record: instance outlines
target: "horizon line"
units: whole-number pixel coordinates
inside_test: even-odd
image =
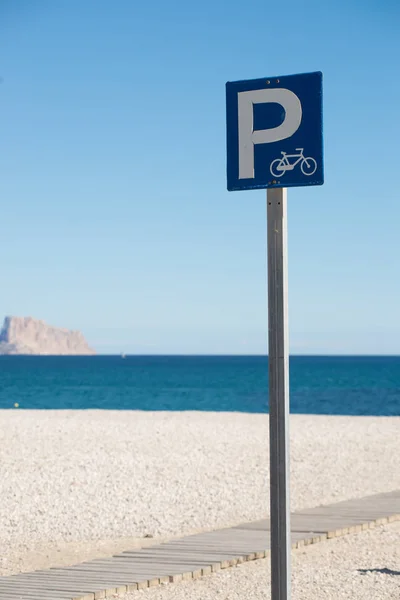
[[[237,353],[233,354],[221,353],[166,353],[162,354],[156,353],[151,354],[147,353],[119,353],[74,354],[0,354],[0,358],[4,356],[11,357],[53,357],[66,358],[71,357],[75,358],[117,357],[123,358],[134,357],[190,357],[194,358],[201,357],[224,357],[235,358],[233,357],[243,358],[250,357],[248,358],[263,357],[268,358],[268,353],[241,354]],[[383,353],[381,354],[373,353],[289,353],[289,357],[307,357],[311,358],[326,357],[339,358],[366,357],[385,357],[400,358],[400,353]]]

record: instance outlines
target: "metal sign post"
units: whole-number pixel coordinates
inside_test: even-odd
[[[227,187],[229,191],[267,188],[268,283],[269,362],[270,492],[271,548],[271,600],[290,600],[290,556],[289,449],[289,388],[287,268],[287,187],[322,185],[324,181],[322,130],[322,74],[317,72],[305,74],[231,82],[226,83],[227,147]]]
[[[287,283],[287,188],[267,189],[267,227],[268,295],[269,349],[268,353],[269,371],[269,424],[270,446],[270,510],[271,552],[271,600],[288,600],[290,596],[290,552],[291,546],[290,533],[289,468],[289,376],[288,353],[288,308]]]

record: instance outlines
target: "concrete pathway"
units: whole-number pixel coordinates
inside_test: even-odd
[[[183,579],[197,578],[243,562],[265,557],[269,552],[269,520],[262,520],[206,533],[193,535],[148,548],[127,552],[108,558],[95,560],[68,567],[25,573],[7,577],[0,577],[0,600],[95,600],[168,582],[177,582]],[[400,519],[400,490],[300,511],[292,515],[292,547],[297,548],[329,538],[337,537],[356,532]]]

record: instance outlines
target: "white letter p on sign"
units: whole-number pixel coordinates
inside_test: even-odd
[[[238,97],[239,171],[239,179],[249,179],[254,178],[254,145],[276,142],[290,137],[296,132],[300,125],[302,118],[302,110],[301,103],[296,94],[289,90],[284,88],[277,88],[273,89],[263,89],[251,91],[239,92]],[[281,105],[284,109],[286,114],[283,122],[278,126],[273,128],[253,131],[253,104],[276,103]]]

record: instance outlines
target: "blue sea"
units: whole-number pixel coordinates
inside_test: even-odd
[[[256,413],[268,412],[268,358],[261,356],[132,356],[47,357],[26,356],[0,356],[0,408],[12,408],[17,403],[20,409],[127,409],[178,411],[190,410],[211,411],[230,411]],[[290,409],[292,413],[346,415],[400,415],[400,357],[318,357],[296,356],[290,358]]]

